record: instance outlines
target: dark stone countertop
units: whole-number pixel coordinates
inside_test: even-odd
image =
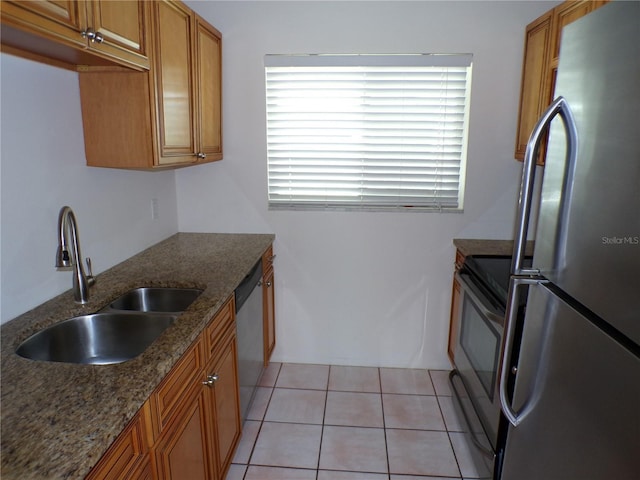
[[[511,256],[513,251],[513,240],[498,240],[476,239],[454,239],[453,244],[463,256],[474,255],[510,256]],[[533,254],[534,241],[527,241],[525,253],[529,255]]]
[[[271,234],[220,234],[178,233],[98,275],[88,305],[75,305],[71,289],[1,326],[1,428],[2,466],[1,475],[3,480],[54,479],[83,479],[165,376],[275,239]],[[67,318],[97,311],[128,290],[141,286],[182,287],[204,288],[203,294],[144,352],[130,361],[113,365],[80,365],[33,361],[18,356],[13,352],[21,342],[40,329]]]

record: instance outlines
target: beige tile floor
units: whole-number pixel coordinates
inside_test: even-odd
[[[226,480],[426,480],[469,479],[477,477],[462,438],[461,428],[455,417],[446,371],[272,363],[263,376],[244,427],[240,443]]]

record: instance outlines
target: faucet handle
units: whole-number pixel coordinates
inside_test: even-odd
[[[92,263],[90,257],[86,257],[86,263],[88,272],[87,279],[90,286],[95,284],[95,277],[93,276],[92,267]]]

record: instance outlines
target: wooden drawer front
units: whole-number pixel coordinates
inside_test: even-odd
[[[138,413],[131,422],[114,442],[101,459],[86,478],[86,480],[119,480],[125,478],[145,478],[140,476],[143,472],[149,470],[149,463],[148,448],[144,428],[144,417]]]
[[[201,336],[197,341],[191,346],[151,396],[152,407],[153,429],[156,437],[167,425],[175,413],[180,409],[181,405],[193,398],[201,389],[201,373],[204,365],[203,358],[203,342]]]
[[[225,336],[225,335],[229,330],[233,330],[235,333],[235,297],[232,295],[209,323],[205,330],[206,348],[206,361],[208,361],[212,358],[215,348]]]
[[[271,245],[265,252],[262,257],[262,263],[263,275],[266,275],[273,267],[273,261],[275,257],[273,253],[273,246]]]

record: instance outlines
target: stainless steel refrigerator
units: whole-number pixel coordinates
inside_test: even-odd
[[[535,127],[525,156],[510,289],[511,299],[522,288],[530,289],[521,339],[517,338],[512,304],[507,307],[507,330],[501,362],[501,408],[508,422],[501,480],[639,480],[640,472],[640,1],[613,1],[563,29],[554,103]],[[521,258],[529,228],[537,146],[549,123],[549,143],[536,228],[533,268],[521,268]],[[517,367],[510,363],[510,351],[519,341],[521,347]],[[515,373],[513,395],[506,382]]]

